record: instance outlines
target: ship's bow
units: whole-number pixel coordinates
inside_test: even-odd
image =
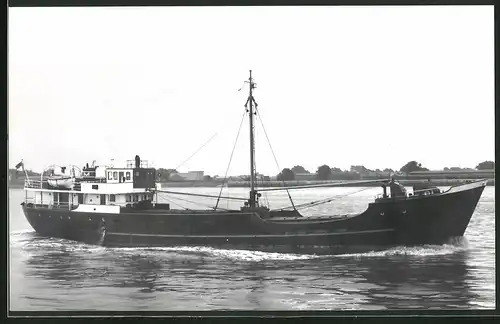
[[[397,229],[397,239],[400,244],[443,244],[447,242],[452,238],[463,236],[473,215],[487,182],[486,179],[452,188],[445,193],[419,198],[409,199],[395,210],[395,220]]]

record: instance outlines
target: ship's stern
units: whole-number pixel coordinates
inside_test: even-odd
[[[60,238],[82,242],[90,244],[102,244],[102,236],[103,232],[105,215],[90,215],[87,213],[75,212],[65,209],[41,207],[36,207],[31,204],[22,203],[22,207],[25,217],[35,231],[39,234],[43,236]]]

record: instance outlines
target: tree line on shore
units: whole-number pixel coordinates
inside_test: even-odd
[[[325,164],[318,167],[316,172],[313,174],[317,180],[358,180],[367,175],[371,175],[383,177],[398,172],[390,168],[371,170],[362,165],[355,165],[351,166],[350,170],[342,170],[336,167],[331,167]],[[291,181],[296,180],[296,175],[311,174],[310,172],[300,165],[297,165],[292,168],[285,168],[277,175],[277,180],[282,181]],[[446,167],[442,171],[462,171],[485,170],[493,170],[495,163],[492,161],[483,161],[476,166],[475,169],[470,168]],[[429,169],[422,166],[422,164],[416,161],[410,161],[399,169],[399,172],[405,175],[415,171],[429,171]]]
[[[387,177],[388,174],[399,172],[406,175],[415,171],[428,171],[430,170],[422,166],[422,164],[416,161],[409,161],[397,171],[389,168],[371,170],[362,165],[355,165],[351,166],[350,170],[342,170],[336,167],[331,167],[325,164],[318,167],[315,173],[311,173],[302,166],[298,165],[291,168],[284,168],[277,176],[277,181],[291,181],[296,180],[296,175],[310,174],[318,180],[358,180],[362,177],[371,174],[378,175],[381,177]],[[495,162],[491,161],[483,161],[474,168],[445,167],[442,171],[462,171],[485,170],[493,170],[495,167]],[[179,173],[174,169],[157,168],[158,177],[160,182],[167,182],[172,174]],[[9,179],[24,178],[24,173],[15,169],[9,169]],[[40,176],[40,173],[33,172],[32,170],[25,170],[30,177]],[[213,180],[211,176],[206,175],[203,180],[207,181]],[[242,181],[248,181],[248,179],[242,179]]]

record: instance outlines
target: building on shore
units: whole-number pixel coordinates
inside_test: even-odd
[[[170,175],[169,180],[172,181],[203,181],[204,179],[204,171],[188,171],[190,172],[182,173],[174,173]]]

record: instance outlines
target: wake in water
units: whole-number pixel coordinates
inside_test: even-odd
[[[391,248],[386,250],[374,251],[363,253],[356,253],[333,255],[295,254],[289,253],[267,252],[247,250],[240,250],[220,249],[209,247],[199,246],[158,247],[146,248],[142,247],[134,248],[110,248],[94,245],[89,245],[63,239],[49,238],[38,236],[35,232],[27,230],[10,233],[10,248],[19,248],[25,252],[37,250],[56,252],[84,252],[96,255],[106,253],[117,255],[121,254],[132,255],[152,255],[169,257],[193,255],[247,262],[276,261],[287,261],[317,259],[342,258],[373,258],[395,256],[413,256],[420,257],[446,255],[467,250],[468,246],[468,240],[464,237],[460,237],[452,239],[446,244],[440,245],[428,245],[409,247],[404,246]]]
[[[9,240],[11,250],[12,249],[19,249],[25,253],[41,251],[39,252],[78,252],[97,253],[106,251],[104,247],[95,245],[89,245],[73,241],[63,239],[46,237],[41,236],[33,231],[26,230],[22,231],[11,232]]]
[[[10,248],[13,248],[22,247],[26,244],[33,240],[36,236],[36,232],[35,232],[31,230],[22,230],[24,231],[20,231],[10,232],[9,238],[9,242]]]

